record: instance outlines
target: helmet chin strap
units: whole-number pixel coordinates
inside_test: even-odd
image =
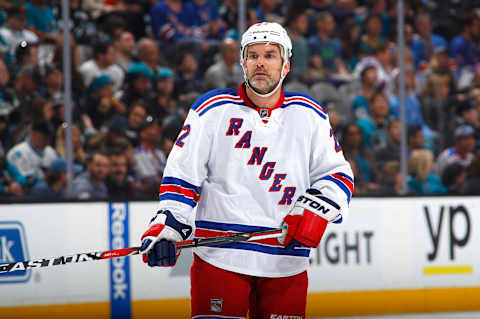
[[[244,72],[244,78],[246,86],[251,89],[254,94],[260,97],[265,98],[272,96],[281,86],[286,74],[284,74],[284,69],[286,64],[285,60],[282,65],[282,70],[281,77],[278,83],[274,89],[268,93],[263,94],[259,92],[252,86],[251,86],[247,77],[247,74],[243,66],[242,64],[242,68]]]

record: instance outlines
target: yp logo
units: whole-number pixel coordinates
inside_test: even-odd
[[[24,229],[22,224],[18,222],[0,222],[0,264],[10,263],[18,261],[22,261],[29,260],[29,256],[27,248],[27,244]],[[29,279],[31,271],[29,270],[22,270],[9,273],[0,274],[0,283],[25,282]]]

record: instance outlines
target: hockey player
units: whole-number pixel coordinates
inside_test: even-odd
[[[241,42],[241,62],[245,81],[239,88],[214,90],[200,97],[193,105],[168,159],[159,193],[159,210],[150,222],[148,230],[142,235],[142,249],[144,260],[151,266],[174,266],[179,254],[172,242],[185,240],[192,234],[194,220],[196,237],[207,237],[239,232],[267,230],[285,226],[285,235],[280,240],[272,239],[195,248],[191,276],[191,318],[246,318],[248,311],[250,318],[292,317],[304,318],[306,306],[308,260],[310,248],[318,245],[328,223],[340,223],[347,215],[353,190],[353,174],[331,129],[326,111],[315,101],[307,95],[282,91],[282,82],[289,71],[292,45],[287,33],[278,23],[264,23],[253,24],[243,35]]]

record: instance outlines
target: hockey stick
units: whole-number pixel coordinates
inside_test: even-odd
[[[81,253],[50,258],[46,258],[27,261],[22,261],[4,264],[0,264],[0,274],[18,271],[24,271],[33,268],[40,268],[68,264],[97,260],[109,259],[113,258],[130,256],[139,254],[140,246],[120,249],[97,252]],[[195,238],[190,240],[175,242],[176,247],[181,249],[205,246],[219,245],[237,242],[252,241],[270,238],[276,238],[281,236],[282,232],[281,228],[254,232],[233,233],[235,234],[205,238]]]

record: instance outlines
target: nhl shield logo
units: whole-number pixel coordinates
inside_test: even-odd
[[[210,310],[213,312],[222,312],[222,309],[223,299],[211,299],[210,306]]]
[[[260,109],[259,112],[261,118],[269,117],[268,116],[268,110],[266,109]]]

